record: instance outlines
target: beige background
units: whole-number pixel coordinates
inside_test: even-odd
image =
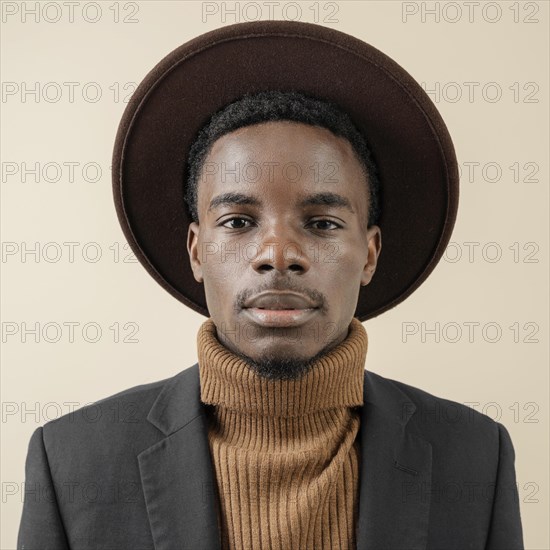
[[[86,2],[75,8],[72,21],[62,2],[51,2],[47,12],[23,15],[36,2],[3,2],[2,47],[2,244],[2,528],[1,549],[14,549],[21,511],[25,456],[30,435],[36,427],[70,410],[135,385],[169,377],[196,362],[196,333],[204,318],[187,309],[156,284],[139,264],[123,261],[128,255],[112,202],[110,164],[114,136],[129,92],[162,57],[190,38],[219,26],[253,18],[258,5],[266,18],[270,17],[265,2],[240,2],[240,14],[222,16],[222,2],[111,2],[100,2],[101,14]],[[548,233],[548,2],[479,2],[469,9],[464,3],[440,2],[436,15],[425,12],[438,7],[434,2],[367,1],[281,3],[272,17],[316,22],[357,36],[387,53],[430,89],[440,88],[437,104],[453,138],[463,172],[459,213],[449,253],[424,285],[399,307],[365,323],[369,336],[368,369],[446,398],[473,405],[507,426],[516,449],[516,467],[527,550],[550,548],[548,529]],[[23,163],[32,168],[38,162],[41,174],[22,178]],[[403,339],[403,322],[420,331]],[[439,343],[432,334],[421,335],[420,329],[438,327]],[[479,323],[471,342],[466,323]],[[98,180],[91,164],[83,173],[86,163],[96,163],[102,172]],[[22,94],[38,83],[40,96]],[[77,162],[73,182],[65,165]],[[67,82],[77,82],[71,99]],[[38,324],[39,334],[22,334]],[[501,340],[493,342],[496,327],[501,329]],[[100,101],[92,102],[96,90],[103,92]],[[38,256],[22,252],[38,246]],[[73,259],[70,255],[69,241],[75,243]],[[471,178],[466,170],[478,162]],[[494,93],[500,89],[503,96],[494,102]],[[72,339],[67,323],[75,322]],[[503,256],[493,262],[497,249]]]

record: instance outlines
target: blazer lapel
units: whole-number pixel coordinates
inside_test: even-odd
[[[138,455],[139,469],[153,538],[156,550],[216,550],[220,548],[217,509],[216,485],[207,436],[208,431],[207,422],[200,399],[200,384],[197,363],[171,379],[163,388],[146,418],[167,436]]]
[[[432,455],[432,445],[408,429],[407,424],[416,408],[407,396],[389,380],[365,370],[364,403],[361,414],[361,461],[359,514],[356,534],[357,550],[405,549],[410,550],[425,550],[427,542],[429,520]]]

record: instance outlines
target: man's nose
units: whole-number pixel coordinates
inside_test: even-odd
[[[286,271],[306,272],[310,267],[310,262],[308,251],[299,237],[296,232],[280,223],[278,226],[261,234],[256,242],[255,253],[251,262],[253,268],[259,272],[265,272],[275,269],[282,273]]]

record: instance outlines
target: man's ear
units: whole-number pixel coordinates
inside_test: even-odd
[[[361,286],[365,286],[370,283],[377,267],[378,258],[380,254],[382,246],[382,238],[380,226],[373,225],[368,229],[366,234],[368,250],[368,257],[363,269],[361,280]]]
[[[200,228],[198,223],[193,222],[189,224],[187,240],[187,248],[193,273],[195,280],[201,284],[203,281],[203,276],[200,251],[199,248],[199,238]]]

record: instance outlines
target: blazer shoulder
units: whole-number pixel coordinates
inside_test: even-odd
[[[71,441],[73,446],[79,444],[88,447],[100,441],[121,442],[137,439],[151,440],[160,432],[147,419],[150,410],[165,386],[182,374],[180,373],[173,376],[149,383],[133,386],[93,402],[45,423],[43,427],[44,440],[48,448],[56,442]]]
[[[410,416],[408,426],[427,439],[431,441],[471,443],[471,444],[498,448],[500,439],[508,434],[505,427],[496,420],[474,408],[478,404],[467,401],[462,403],[442,397],[406,383],[371,373],[373,381],[382,386],[391,387],[393,393],[399,395],[401,411],[414,411]]]

